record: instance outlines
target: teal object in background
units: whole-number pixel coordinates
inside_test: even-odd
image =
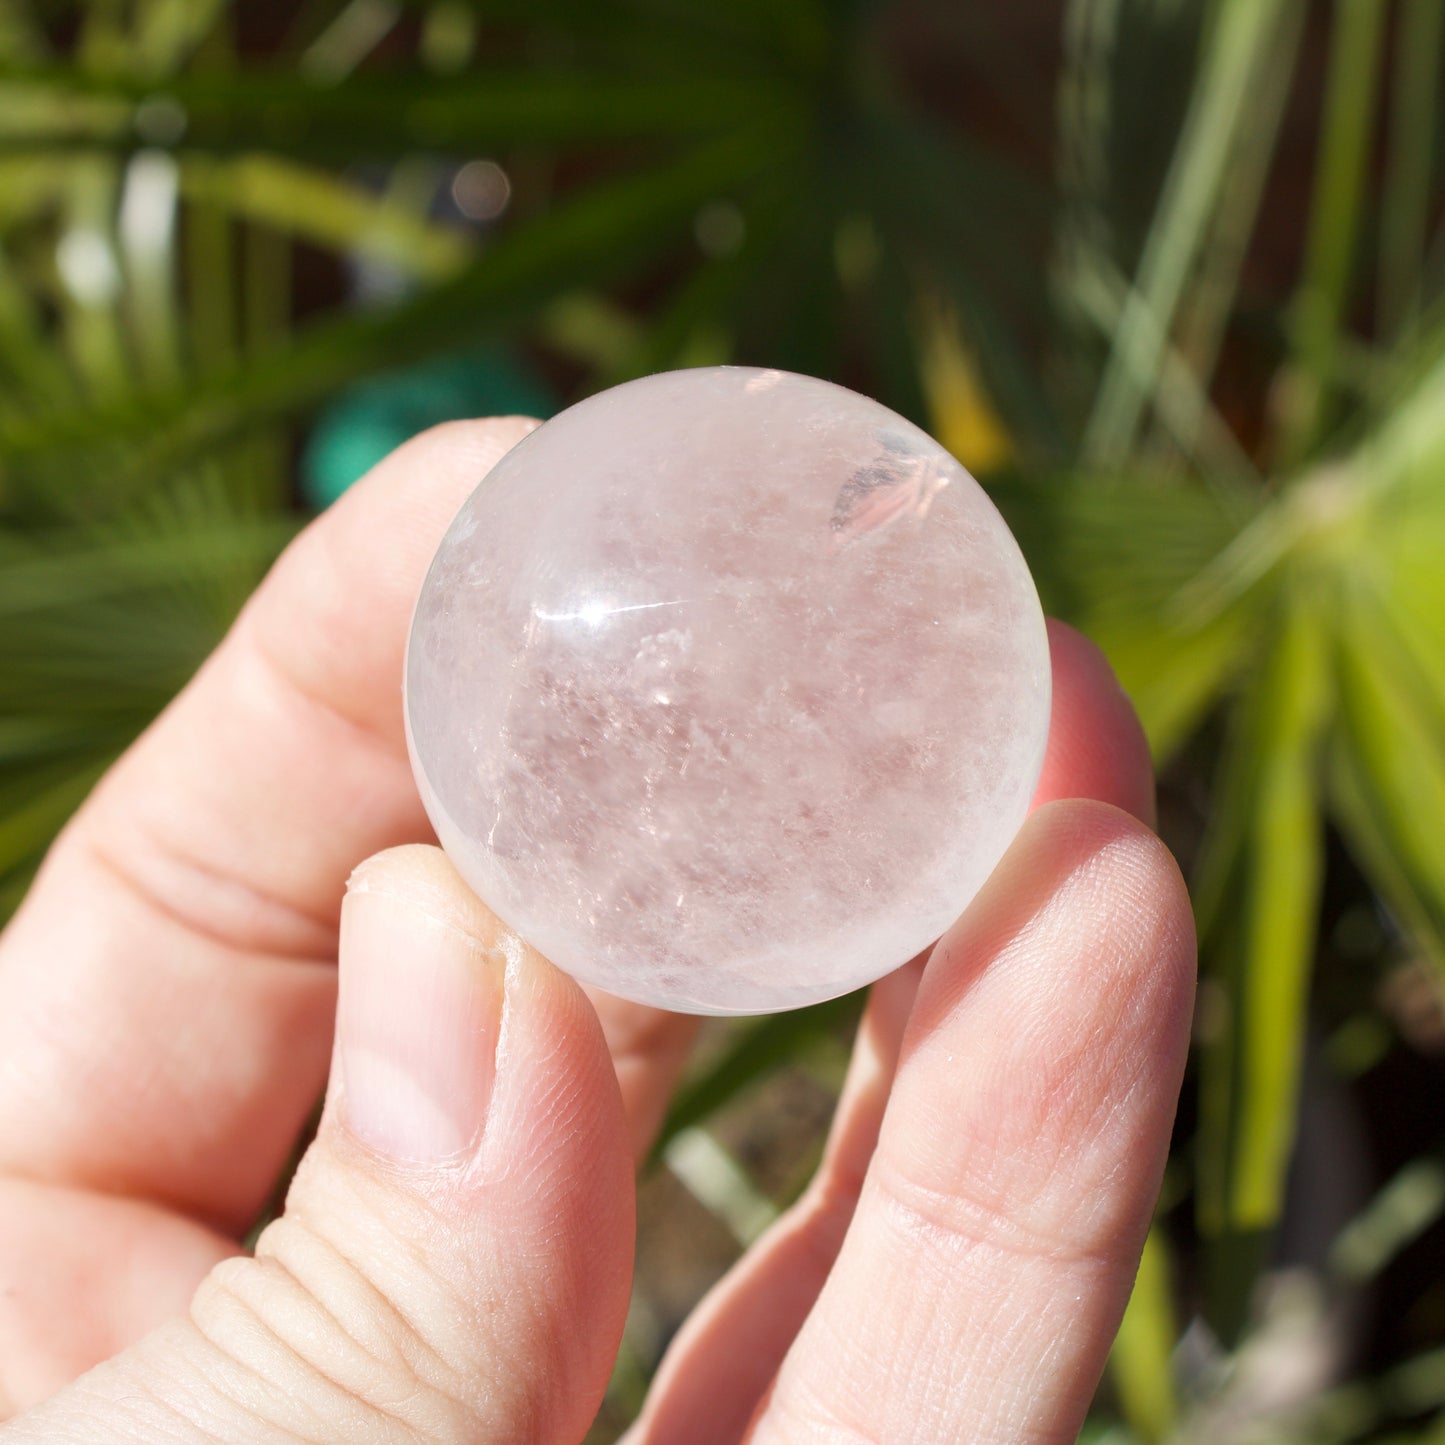
[[[517,354],[504,346],[488,343],[449,353],[405,369],[373,377],[348,389],[319,415],[305,446],[300,465],[300,489],[304,500],[318,510],[331,504],[380,459],[410,437],[436,423],[460,418],[521,414],[547,418],[557,409],[557,398]]]

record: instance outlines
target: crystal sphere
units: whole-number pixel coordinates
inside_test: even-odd
[[[716,367],[649,376],[584,400],[531,433],[493,468],[453,521],[426,576],[413,619],[405,675],[408,738],[421,795],[439,838],[463,878],[501,919],[559,966],[600,989],[668,1009],[720,1014],[775,1011],[837,996],[900,966],[952,924],[996,864],[1023,820],[1040,771],[1049,723],[1050,656],[1040,604],[1018,546],[977,482],[927,434],[876,402],[821,380],[770,370]]]

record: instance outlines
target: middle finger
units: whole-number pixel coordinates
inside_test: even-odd
[[[826,1280],[850,1222],[876,1144],[904,1032],[922,972],[923,957],[873,986],[823,1160],[809,1188],[697,1309],[671,1346],[629,1445],[686,1440],[702,1445],[737,1440]],[[1053,680],[1053,707],[1047,752],[1034,807],[1065,797],[1084,796],[1113,804],[1152,824],[1153,774],[1147,744],[1132,708],[1100,650],[1068,625],[1049,621]]]

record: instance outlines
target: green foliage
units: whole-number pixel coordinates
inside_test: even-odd
[[[1445,234],[1441,228],[1443,0],[1064,0],[1054,171],[1021,162],[1003,134],[914,97],[891,47],[891,7],[838,0],[512,0],[312,0],[262,36],[239,4],[0,0],[0,907],[14,904],[49,840],[106,765],[187,679],[294,528],[291,453],[313,412],[359,379],[502,338],[525,348],[576,394],[664,366],[737,358],[858,381],[964,450],[1017,530],[1049,606],[1098,638],[1137,703],[1176,807],[1199,910],[1205,974],[1192,1108],[1091,1439],[1354,1440],[1440,1436],[1440,1332],[1320,1398],[1251,1416],[1245,1362],[1274,1326],[1256,1291],[1285,1213],[1311,1015],[1328,1032],[1347,993],[1392,1057],[1412,1050],[1376,1001],[1379,983],[1404,958],[1445,962]],[[720,1120],[840,1026],[845,1006],[738,1027],[679,1097],[667,1137]],[[1408,1192],[1411,1239],[1439,1214],[1438,1159],[1422,1154],[1341,1237],[1322,1289],[1357,1289],[1395,1256],[1372,1244]],[[485,157],[510,178],[509,210],[499,223],[472,224],[445,202],[457,166]],[[1372,947],[1342,963],[1331,931],[1349,904],[1375,921]],[[1209,1368],[1187,1367],[1174,1339],[1192,1317],[1212,1352]],[[375,301],[339,300],[356,269],[383,279]],[[1304,155],[1310,168],[1298,219],[1279,208]],[[986,27],[962,13],[950,20],[981,45]]]

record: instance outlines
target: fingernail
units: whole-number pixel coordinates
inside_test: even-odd
[[[366,887],[354,880],[342,911],[338,1013],[338,1051],[342,1090],[340,1112],[349,1132],[378,1153],[402,1163],[433,1164],[466,1155],[480,1139],[491,1095],[502,1011],[505,959],[503,953],[404,895]]]

